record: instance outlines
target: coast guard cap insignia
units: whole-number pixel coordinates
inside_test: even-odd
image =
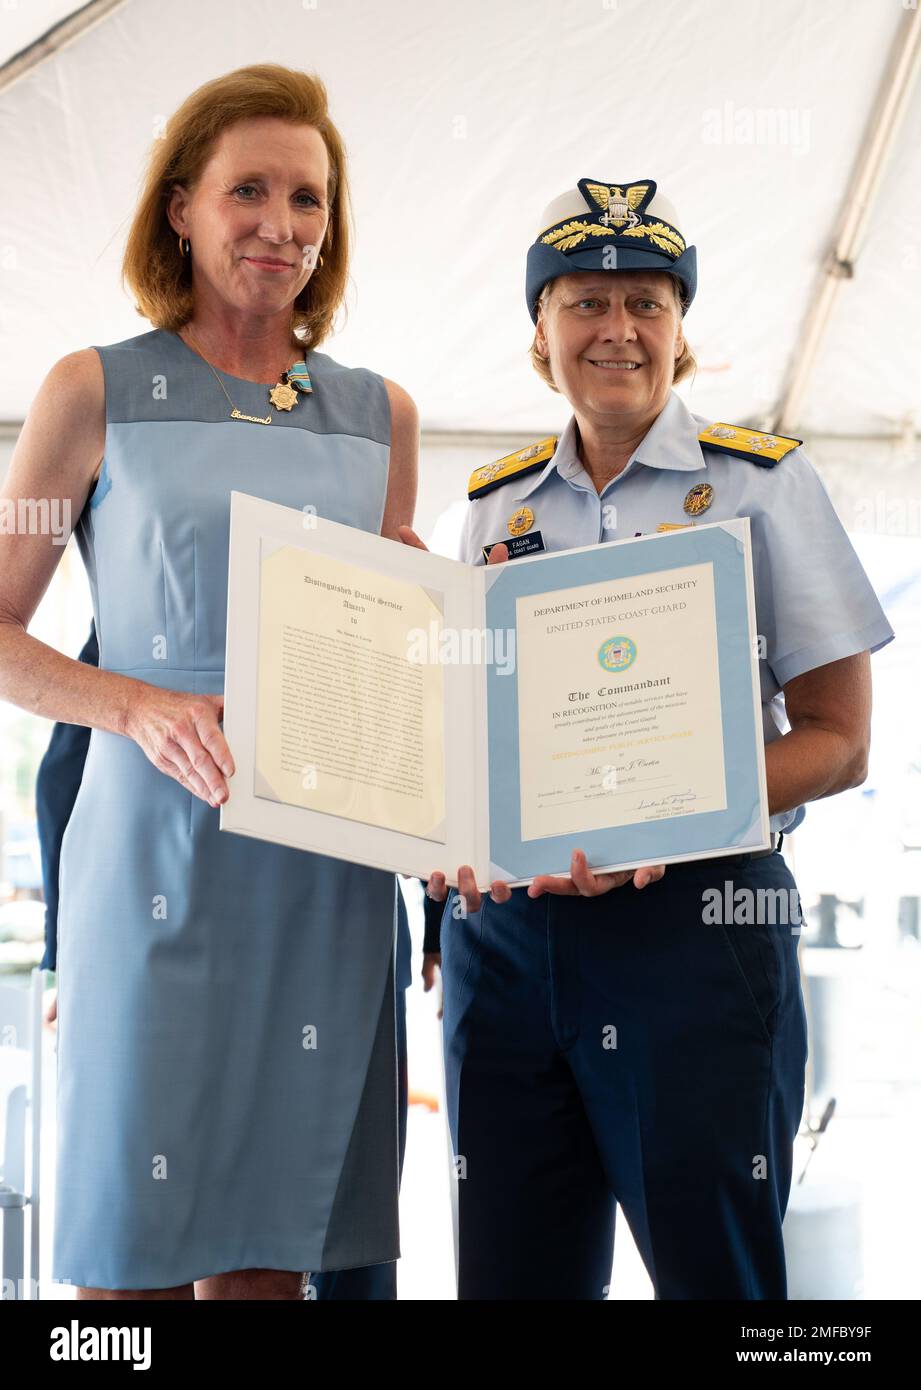
[[[630,185],[625,188],[583,180],[579,185],[584,197],[587,193],[601,210],[598,221],[607,227],[613,227],[619,230],[625,227],[632,228],[639,226],[642,219],[637,213],[651,198],[653,190],[651,183]]]

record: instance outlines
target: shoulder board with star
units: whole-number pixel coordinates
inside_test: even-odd
[[[733,425],[717,422],[699,433],[698,440],[704,447],[744,458],[762,467],[774,467],[790,452],[804,442],[800,439],[756,431],[739,425]]]
[[[468,498],[472,499],[482,497],[514,477],[518,478],[541,467],[553,456],[559,438],[553,435],[489,464],[475,469],[470,477],[468,485]]]

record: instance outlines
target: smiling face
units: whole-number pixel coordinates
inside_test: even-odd
[[[666,405],[673,381],[675,363],[684,348],[682,320],[672,277],[665,272],[625,271],[588,271],[561,276],[551,283],[549,298],[541,305],[535,337],[538,353],[548,358],[554,381],[576,413],[600,426],[616,421],[632,428],[655,418]]]
[[[312,275],[329,221],[327,190],[329,163],[324,139],[313,126],[288,123],[273,116],[242,120],[221,133],[193,192],[175,184],[167,207],[173,228],[191,241],[195,296],[212,294],[236,310],[263,315],[286,311]]]

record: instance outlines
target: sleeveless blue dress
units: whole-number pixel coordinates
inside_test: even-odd
[[[398,1137],[393,965],[396,881],[391,874],[220,831],[218,811],[157,770],[132,739],[93,729],[81,788],[61,846],[58,961],[58,1124],[53,1279],[113,1289],[163,1288],[242,1268],[320,1271],[380,1263],[398,1258]],[[242,413],[274,417],[270,427],[229,419],[230,406],[207,364],[173,332],[157,330],[102,348],[107,420],[104,466],[74,532],[90,585],[102,668],[175,690],[220,694],[224,681],[230,493],[234,489],[373,532],[380,531],[389,469],[390,409],[383,379],[314,351],[306,357],[314,389],[289,413],[269,406],[266,386],[219,374]]]

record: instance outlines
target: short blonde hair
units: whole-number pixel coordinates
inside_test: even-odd
[[[150,153],[143,186],[128,235],[122,266],[122,282],[136,298],[136,311],[156,327],[175,332],[191,319],[195,303],[189,259],[181,255],[178,239],[165,212],[174,183],[193,190],[222,133],[241,120],[269,116],[314,127],[325,142],[329,161],[327,192],[330,218],[322,250],[323,266],[318,265],[292,305],[292,333],[305,348],[318,346],[329,334],[347,287],[352,229],[345,146],[329,115],[327,89],[317,76],[275,64],[257,64],[237,69],[202,85],[188,96],[169,120],[164,137],[155,142]]]
[[[537,350],[536,332],[529,350],[532,365],[540,377],[552,390],[559,392],[552,375],[549,359],[541,356]],[[697,370],[697,361],[685,338],[683,350],[680,356],[676,359],[673,377],[673,384],[680,381]],[[664,271],[668,275],[679,311],[683,315],[685,307],[681,283],[676,276]],[[546,306],[556,280],[552,280],[546,284],[537,302],[541,308]]]

